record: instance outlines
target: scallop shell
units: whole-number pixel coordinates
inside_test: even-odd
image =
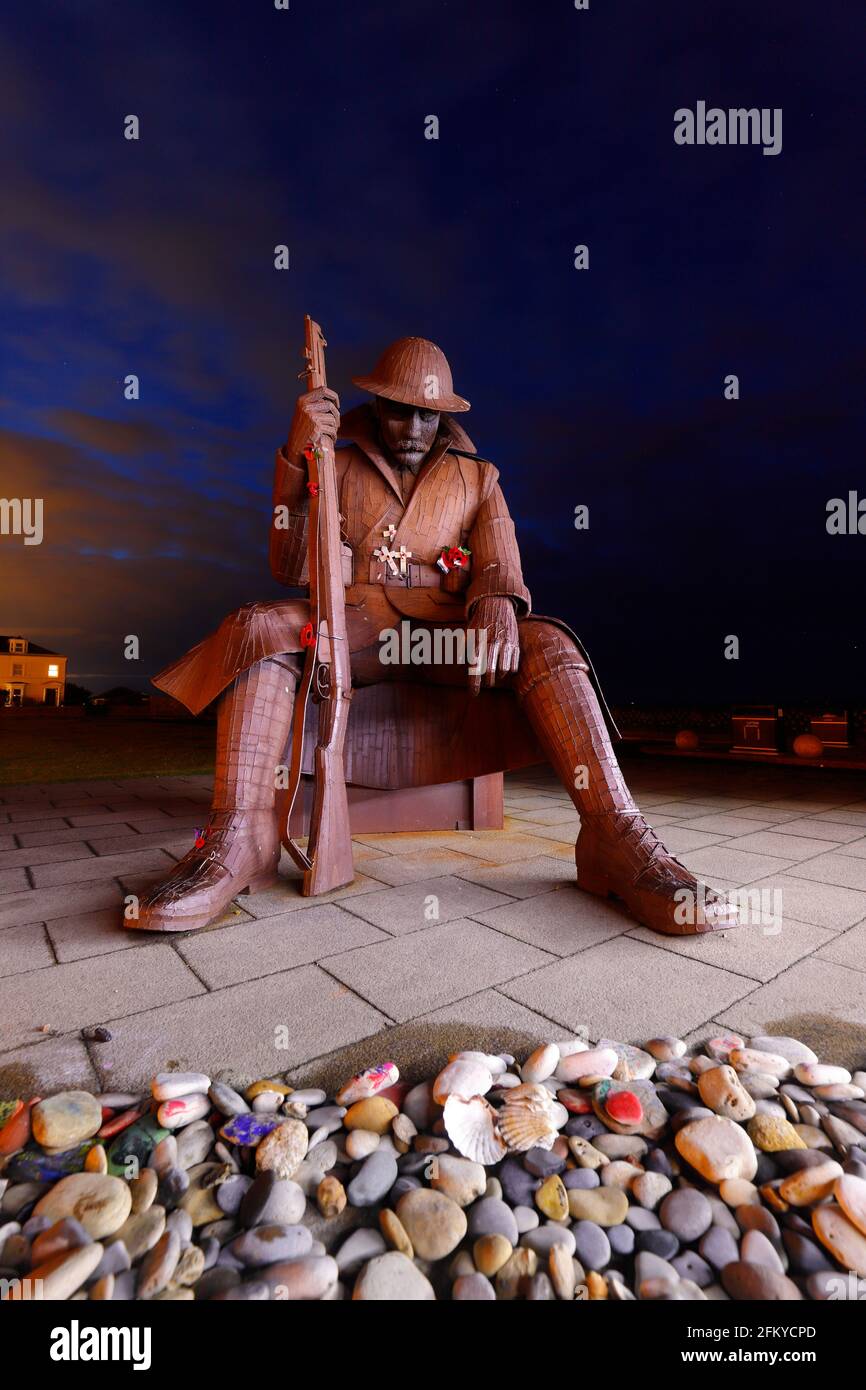
[[[465,1157],[483,1165],[492,1165],[501,1160],[507,1152],[506,1145],[497,1128],[497,1113],[482,1096],[476,1095],[467,1099],[451,1093],[446,1099],[443,1112],[445,1130],[453,1146]]]
[[[461,1060],[476,1062],[486,1067],[494,1077],[504,1073],[507,1069],[507,1064],[501,1056],[468,1050],[449,1055],[449,1062]]]
[[[524,1152],[534,1147],[550,1149],[558,1135],[558,1120],[562,1109],[543,1085],[524,1084],[509,1090],[505,1093],[505,1101],[498,1115],[498,1128],[510,1152]]]
[[[448,1063],[435,1079],[433,1086],[433,1097],[438,1104],[443,1105],[450,1095],[456,1095],[464,1099],[485,1095],[493,1086],[493,1076],[489,1068],[482,1062],[459,1057]]]

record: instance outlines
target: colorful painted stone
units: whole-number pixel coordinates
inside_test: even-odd
[[[564,1087],[557,1092],[556,1098],[571,1114],[582,1115],[591,1113],[592,1109],[591,1096],[587,1093]]]
[[[104,1140],[114,1137],[143,1116],[146,1112],[146,1107],[139,1105],[116,1113],[103,1111],[104,1122],[98,1132],[97,1138]]]
[[[639,1099],[635,1092],[630,1090],[610,1091],[605,1102],[605,1109],[608,1115],[620,1124],[629,1126],[638,1125],[643,1117],[643,1108]]]
[[[240,1146],[255,1147],[284,1121],[282,1117],[266,1114],[250,1112],[234,1116],[219,1130],[220,1136],[228,1142]]]
[[[651,1139],[658,1139],[664,1132],[668,1123],[668,1115],[658,1096],[652,1080],[638,1079],[627,1082],[605,1079],[598,1083],[592,1092],[592,1103],[595,1114],[614,1134],[635,1134]],[[623,1093],[636,1097],[641,1109],[640,1117],[634,1121],[621,1121],[611,1112],[610,1105],[617,1105],[613,1098]],[[626,1102],[627,1105],[633,1106],[633,1102]]]
[[[153,1149],[160,1141],[168,1137],[169,1131],[160,1126],[155,1115],[146,1113],[142,1118],[123,1130],[112,1142],[108,1150],[108,1173],[113,1176],[126,1176],[131,1162],[137,1165],[137,1171],[145,1167]]]
[[[16,1152],[27,1144],[31,1131],[31,1115],[32,1107],[37,1101],[26,1103],[21,1100],[11,1103],[12,1109],[0,1131],[0,1156],[7,1156]]]
[[[89,1139],[66,1151],[50,1154],[34,1143],[29,1144],[11,1158],[5,1172],[7,1176],[16,1181],[54,1181],[70,1174],[83,1171],[88,1153],[94,1147],[94,1141]]]
[[[206,1093],[199,1092],[165,1100],[158,1108],[157,1115],[159,1123],[168,1130],[178,1129],[204,1118],[210,1113],[211,1103]]]
[[[367,1099],[394,1085],[399,1080],[399,1070],[395,1063],[389,1061],[378,1064],[355,1075],[338,1090],[335,1099],[337,1104],[349,1106],[360,1100]]]

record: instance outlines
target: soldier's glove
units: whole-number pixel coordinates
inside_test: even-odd
[[[469,688],[471,694],[478,695],[482,685],[488,688],[493,686],[497,678],[517,671],[519,660],[519,636],[515,606],[510,598],[502,596],[485,596],[477,602],[467,626],[467,633],[471,630],[476,633],[474,648],[475,659],[469,668]]]

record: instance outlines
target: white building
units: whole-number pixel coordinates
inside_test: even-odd
[[[0,636],[0,705],[13,706],[41,704],[58,707],[63,704],[66,678],[66,657],[42,647],[21,636]]]

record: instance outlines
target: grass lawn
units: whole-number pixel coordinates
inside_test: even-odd
[[[215,722],[211,719],[173,721],[121,716],[89,717],[65,714],[50,710],[4,711],[0,711],[0,785],[67,781],[99,778],[114,779],[132,777],[212,773],[214,765]]]

